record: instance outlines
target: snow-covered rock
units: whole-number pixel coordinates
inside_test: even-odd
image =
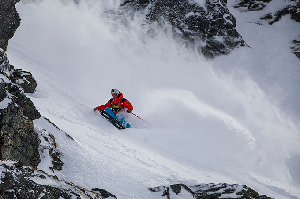
[[[263,21],[267,21],[270,25],[272,25],[277,22],[283,17],[287,15],[289,15],[291,19],[297,22],[300,22],[300,2],[298,1],[288,0],[283,3],[276,5],[276,0],[239,0],[236,6],[234,7],[239,9],[243,12],[252,11],[258,11],[263,10],[266,8],[268,13],[260,17],[261,21],[257,23],[263,23]],[[300,58],[300,34],[299,37],[294,39],[291,43],[291,48],[293,53],[299,58]],[[270,6],[274,7],[271,9],[267,9],[269,5]]]
[[[101,199],[102,198],[112,199],[117,197],[106,191],[96,188],[92,190],[88,190],[84,188],[69,182],[59,179],[54,175],[50,175],[40,170],[35,170],[31,167],[27,166],[23,166],[18,163],[10,161],[0,161],[1,180],[0,189],[0,198],[24,198],[28,199],[43,198],[49,198],[53,199],[64,198],[64,199],[79,198],[86,199],[97,198]]]
[[[246,46],[245,42],[241,36],[236,30],[236,22],[234,16],[229,11],[227,7],[227,2],[223,0],[210,0],[205,2],[184,0],[177,1],[167,0],[168,1],[160,0],[145,0],[141,1],[137,0],[128,0],[126,1],[122,1],[121,7],[129,12],[143,12],[146,16],[145,22],[152,24],[158,24],[161,28],[165,28],[165,23],[170,24],[174,38],[183,43],[188,47],[196,50],[208,58],[213,58],[217,56],[229,54],[232,50],[239,47]]]
[[[272,199],[264,195],[260,195],[254,190],[250,188],[245,185],[231,184],[222,183],[218,184],[211,183],[209,184],[202,184],[190,186],[183,184],[175,184],[168,186],[162,186],[148,189],[151,191],[162,196],[162,198],[175,199],[187,199],[192,198],[197,199],[201,199],[224,198],[244,198],[267,199]]]

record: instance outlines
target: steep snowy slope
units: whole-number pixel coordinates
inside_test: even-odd
[[[183,182],[189,184],[222,182],[244,184],[255,189],[261,194],[277,198],[299,198],[299,175],[295,171],[299,166],[299,115],[286,107],[295,107],[299,95],[295,93],[299,77],[299,59],[291,53],[287,43],[295,35],[300,26],[286,18],[275,26],[261,25],[254,24],[257,15],[249,13],[241,13],[231,8],[231,12],[237,17],[238,30],[251,48],[241,48],[228,55],[209,61],[175,43],[169,33],[161,32],[153,38],[147,36],[147,24],[142,23],[143,16],[136,15],[128,26],[101,15],[105,9],[116,7],[117,2],[110,1],[92,2],[77,5],[69,4],[64,5],[58,0],[35,3],[18,3],[17,8],[22,19],[21,25],[14,37],[9,43],[8,56],[11,64],[31,72],[38,83],[37,91],[29,96],[42,115],[48,118],[60,128],[72,137],[74,142],[62,132],[54,128],[42,119],[35,121],[36,128],[49,130],[54,134],[62,152],[63,170],[55,173],[59,177],[90,189],[97,187],[106,189],[120,198],[155,198],[147,188]],[[128,118],[132,123],[133,128],[119,131],[91,110],[95,107],[105,103],[110,97],[109,89],[117,87],[134,106],[134,112],[152,125],[147,124],[132,115]],[[38,168],[51,172],[46,165],[46,157]],[[280,39],[274,40],[270,35]]]

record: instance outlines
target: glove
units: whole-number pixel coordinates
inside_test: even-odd
[[[99,109],[95,108],[94,107],[94,111],[97,111]]]
[[[127,112],[130,113],[131,113],[132,110],[131,109],[127,109]]]

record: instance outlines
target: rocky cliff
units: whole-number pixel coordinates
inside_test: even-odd
[[[157,24],[163,28],[165,27],[165,24],[171,24],[174,39],[185,44],[186,47],[193,49],[204,55],[205,57],[210,59],[220,55],[225,55],[230,53],[234,49],[240,47],[247,46],[241,35],[236,30],[236,20],[232,14],[228,10],[226,0],[208,1],[203,5],[198,4],[192,1],[186,0],[177,1],[167,0],[123,0],[120,8],[127,10],[127,12],[142,12],[146,14],[146,20],[148,24]],[[123,15],[119,13],[119,17]]]
[[[212,59],[221,55],[227,55],[233,50],[240,47],[249,47],[236,29],[236,20],[227,7],[227,0],[207,0],[201,5],[193,1],[185,0],[176,1],[168,0],[121,0],[120,8],[118,12],[114,13],[114,17],[122,19],[123,24],[126,24],[126,17],[131,14],[131,19],[136,13],[141,13],[147,17],[143,21],[151,28],[148,31],[149,35],[155,35],[155,31],[151,27],[159,27],[162,29],[171,26],[173,38],[188,48],[197,51],[208,59]],[[291,0],[286,1],[287,6],[261,17],[261,22],[266,21],[271,25],[280,20],[282,16],[290,15],[291,19],[299,23],[300,9],[300,5],[299,1]],[[237,0],[235,8],[243,12],[256,12],[265,9],[273,0]],[[291,48],[293,53],[300,58],[300,36],[291,42]]]

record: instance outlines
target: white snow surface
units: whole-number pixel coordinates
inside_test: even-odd
[[[256,23],[261,15],[269,10],[254,13],[240,12],[229,3],[230,10],[237,19],[237,29],[251,48],[239,48],[227,56],[221,56],[209,62],[195,53],[190,52],[174,42],[170,33],[159,32],[154,38],[146,36],[147,28],[143,21],[143,16],[137,15],[127,26],[103,15],[104,10],[116,8],[118,1],[107,0],[97,1],[90,0],[78,5],[57,0],[45,0],[36,2],[22,1],[16,5],[22,21],[14,36],[9,42],[7,54],[11,64],[18,68],[31,72],[38,83],[37,92],[28,95],[42,115],[57,125],[61,130],[54,127],[43,118],[34,121],[36,129],[45,129],[54,135],[62,153],[63,169],[54,173],[60,178],[89,189],[96,188],[105,189],[121,199],[153,199],[162,197],[149,191],[148,188],[179,183],[194,185],[202,183],[214,183],[245,184],[263,194],[276,198],[300,198],[300,177],[299,173],[300,161],[299,93],[300,61],[290,50],[291,41],[299,36],[300,24],[290,20],[288,15],[272,26],[265,24],[260,25]],[[111,88],[119,88],[124,95],[134,106],[133,112],[149,123],[143,121],[133,115],[128,116],[133,128],[122,130],[118,130],[96,113],[92,111],[94,107],[106,103],[110,98]],[[49,158],[45,156],[38,168],[51,173],[48,167]],[[274,10],[283,6],[284,2],[273,1],[267,9]],[[69,134],[74,140],[69,139],[65,133]]]
[[[11,99],[10,99],[6,97],[6,98],[3,99],[0,103],[0,109],[2,109],[6,108],[9,104],[10,102],[11,104]]]

